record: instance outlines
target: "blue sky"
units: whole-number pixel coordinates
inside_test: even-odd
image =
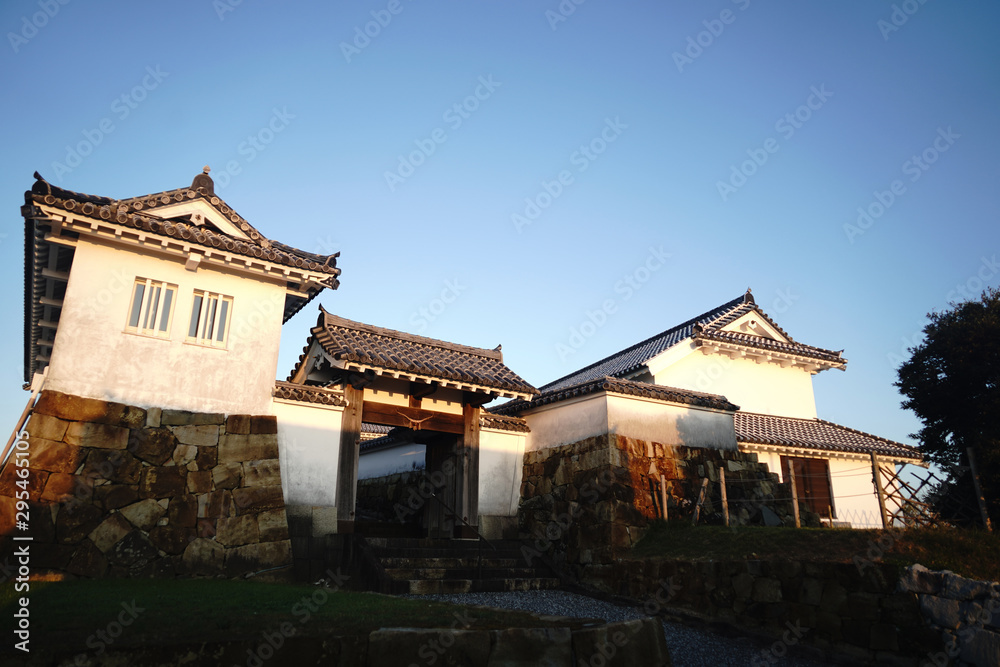
[[[1,7],[4,151],[0,172],[0,200],[8,223],[0,244],[9,328],[2,347],[0,414],[11,428],[21,409],[23,234],[19,209],[36,169],[59,187],[122,198],[185,186],[207,163],[222,197],[268,237],[314,252],[341,252],[342,286],[319,299],[328,310],[344,317],[471,345],[503,348],[507,363],[536,387],[742,294],[751,285],[758,302],[795,340],[846,352],[848,371],[825,371],[814,380],[820,417],[907,443],[919,424],[899,406],[894,369],[932,311],[1000,282],[998,214],[1000,71],[999,4],[983,1],[694,2],[422,2],[411,0],[336,3],[206,0],[159,3],[10,0]],[[284,326],[279,376],[291,368],[317,315],[312,305]]]

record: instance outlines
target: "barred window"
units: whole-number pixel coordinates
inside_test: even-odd
[[[225,347],[226,343],[233,301],[232,297],[204,291],[195,291],[188,333],[188,341],[204,345],[219,347]]]
[[[172,317],[173,304],[176,296],[177,286],[149,279],[137,278],[134,285],[133,294],[126,328],[128,332],[165,337],[169,336]]]

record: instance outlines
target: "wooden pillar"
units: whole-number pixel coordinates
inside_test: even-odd
[[[363,399],[363,389],[357,389],[347,383],[344,388],[344,395],[348,404],[344,411],[339,448],[337,490],[336,495],[338,526],[338,532],[353,532],[355,515]]]
[[[877,454],[872,451],[871,456],[873,475],[873,481],[877,494],[880,510],[881,518],[883,529],[888,529],[889,525],[888,517],[885,500],[885,495],[882,483]]]
[[[730,523],[727,492],[725,476],[725,461],[723,461],[719,469],[721,505],[724,523],[725,527],[729,527]]]
[[[666,487],[665,477],[661,472],[660,477],[660,489],[662,509],[662,517],[664,521],[668,521],[668,497]]]
[[[479,457],[480,439],[480,408],[466,403],[463,407],[464,430],[458,457],[458,484],[455,511],[467,522],[473,526],[478,526]],[[457,534],[468,537],[474,536],[464,522],[457,521],[456,529]]]
[[[800,515],[797,494],[797,488],[794,467],[794,461],[790,457],[788,460],[788,476],[791,488],[791,494],[794,522],[796,529],[801,527]]]

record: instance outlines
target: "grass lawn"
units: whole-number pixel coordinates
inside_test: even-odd
[[[693,528],[688,522],[656,522],[633,551],[633,556],[640,558],[658,557],[687,560],[718,560],[771,559],[831,562],[851,562],[857,557],[905,566],[919,563],[933,570],[946,569],[966,577],[996,581],[1000,579],[1000,535],[978,530],[926,529],[884,531],[819,528],[794,528],[698,526]]]
[[[114,646],[123,646],[242,639],[253,639],[290,621],[298,635],[364,634],[381,627],[426,627],[490,629],[557,625],[525,613],[487,610],[449,604],[366,593],[338,591],[313,586],[210,579],[186,580],[139,580],[107,579],[32,583],[29,591],[33,647],[56,646],[67,651],[86,650],[88,637],[117,620],[124,609],[142,608]],[[0,613],[9,618],[17,603],[12,581],[0,586]]]

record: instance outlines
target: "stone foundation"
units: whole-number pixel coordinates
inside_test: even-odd
[[[291,564],[291,552],[281,483],[275,417],[213,414],[142,408],[46,391],[40,396],[21,440],[27,440],[27,484],[18,485],[17,451],[25,451],[23,444],[13,453],[0,478],[0,552],[10,553],[13,547],[11,535],[31,535],[31,573],[56,572],[82,577],[118,577],[233,576]],[[29,510],[28,530],[22,532],[15,524],[17,493],[27,490]]]
[[[659,478],[662,473],[669,483],[667,516],[690,521],[703,477],[710,480],[701,522],[722,523],[718,470],[725,465],[732,526],[763,522],[764,507],[781,523],[793,523],[791,502],[775,499],[791,497],[790,489],[751,454],[735,451],[673,446],[608,434],[562,446],[525,453],[519,523],[523,535],[532,538],[535,550],[552,557],[558,565],[580,566],[596,563],[611,563],[625,556],[640,538],[651,520],[662,516]]]

